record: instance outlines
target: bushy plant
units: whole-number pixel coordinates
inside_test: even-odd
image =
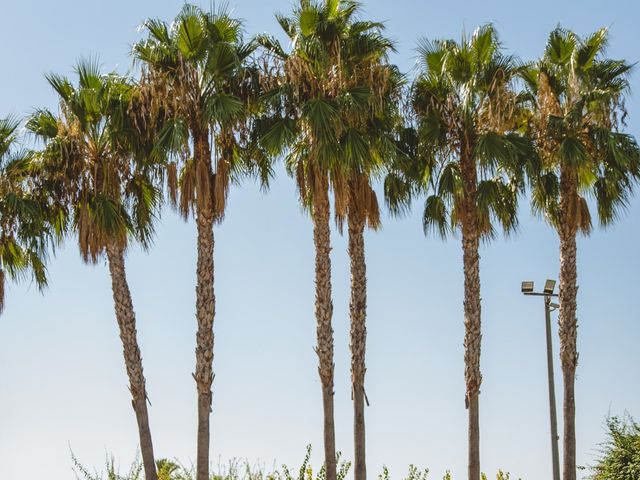
[[[276,480],[325,480],[325,469],[323,465],[314,476],[313,469],[310,464],[310,460],[312,448],[311,445],[307,445],[304,459],[296,475],[294,476],[286,465],[282,465],[283,472],[275,471],[272,476]],[[351,466],[351,462],[341,460],[341,452],[337,452],[336,456],[337,472],[337,480],[344,480]]]
[[[211,480],[325,480],[325,470],[323,465],[315,474],[310,463],[311,453],[311,445],[307,445],[304,459],[295,476],[286,465],[282,465],[282,472],[276,469],[270,472],[261,464],[252,464],[246,460],[234,459],[224,466],[218,465],[217,471],[211,475]],[[113,456],[107,456],[103,472],[91,471],[80,463],[76,456],[72,453],[73,470],[77,480],[145,480],[141,463],[137,457],[125,473],[121,473]],[[158,459],[157,466],[158,480],[195,480],[194,466],[187,467],[168,459]],[[337,480],[345,480],[352,462],[341,460],[341,455],[339,451],[336,456],[336,462],[338,466]],[[406,480],[425,480],[418,477],[413,477]]]
[[[133,462],[128,471],[124,474],[120,474],[119,469],[116,465],[115,459],[112,455],[107,457],[105,461],[105,472],[101,473],[94,469],[93,473],[91,472],[79,462],[76,456],[72,452],[72,461],[74,474],[77,480],[143,480],[142,469],[142,465],[138,459]]]
[[[593,474],[590,478],[594,480],[640,480],[640,425],[629,414],[622,417],[614,416],[606,419],[607,439],[601,446],[597,463],[592,468]]]
[[[286,465],[281,465],[281,471],[276,469],[269,471],[261,464],[252,464],[246,460],[233,459],[225,466],[218,465],[217,471],[211,475],[211,480],[326,480],[324,465],[315,472],[310,462],[312,449],[310,444],[306,448],[305,456],[299,468],[292,470]],[[137,458],[124,474],[120,473],[113,456],[109,456],[105,463],[105,471],[101,473],[96,471],[92,473],[80,463],[72,453],[72,460],[77,480],[144,480],[142,465]],[[157,464],[158,480],[195,480],[195,473],[193,467],[186,467],[174,461],[167,459],[158,459]],[[411,463],[407,473],[401,480],[429,480],[429,469],[421,470]],[[341,459],[341,453],[337,452],[336,459],[337,467],[337,480],[345,480],[352,463]],[[388,468],[384,465],[382,473],[378,475],[378,480],[392,480]],[[500,470],[496,476],[496,480],[510,480],[510,474]],[[448,470],[442,480],[454,480]],[[597,480],[614,478],[618,480],[618,477],[593,477]],[[487,476],[483,472],[481,480],[487,480]],[[620,480],[627,480],[627,477],[621,477]],[[636,480],[640,477],[628,477]]]
[[[419,470],[415,465],[411,464],[407,475],[401,480],[428,480],[429,474],[429,469]],[[510,473],[499,470],[496,476],[496,480],[510,480]],[[388,468],[384,465],[383,472],[378,476],[378,480],[391,480]],[[442,480],[454,480],[449,470],[444,475]],[[482,473],[480,478],[483,480],[487,480],[486,474]]]
[[[407,475],[403,480],[428,480],[429,469],[419,470],[415,465],[411,464]],[[383,466],[383,471],[378,477],[379,480],[390,480],[390,476],[388,468],[385,466]]]

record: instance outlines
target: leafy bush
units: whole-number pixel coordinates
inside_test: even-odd
[[[218,471],[212,474],[211,480],[325,480],[325,470],[323,465],[315,474],[310,462],[312,448],[308,444],[302,465],[293,472],[285,465],[281,465],[282,471],[276,470],[269,472],[261,465],[252,465],[248,461],[234,459],[225,467],[218,466]],[[120,474],[117,468],[113,457],[108,457],[105,463],[105,473],[90,472],[78,462],[77,458],[72,453],[72,459],[77,480],[143,480],[142,465],[139,460],[135,461],[125,474]],[[193,467],[188,468],[176,462],[166,459],[157,460],[158,476],[159,480],[195,480],[195,475]],[[428,469],[421,470],[411,464],[407,474],[401,480],[430,480]],[[337,459],[338,468],[337,475],[337,480],[345,480],[351,466],[351,462],[342,460],[340,452],[337,452]],[[378,480],[391,480],[389,469],[385,466],[382,473],[378,476]],[[499,471],[495,480],[510,480],[509,474]],[[442,480],[453,480],[451,475],[448,471]],[[487,480],[486,474],[482,474],[482,480]]]
[[[283,472],[276,471],[273,473],[271,478],[275,480],[325,480],[325,469],[323,465],[314,477],[313,470],[310,464],[311,451],[312,449],[311,445],[307,445],[306,450],[306,454],[302,464],[298,470],[298,474],[294,476],[286,465],[282,465]],[[351,466],[351,462],[341,460],[341,453],[337,452],[336,458],[337,464],[337,480],[344,480]]]
[[[136,460],[131,466],[127,473],[123,475],[119,473],[119,470],[116,466],[114,456],[108,456],[105,462],[106,480],[143,480],[142,469],[142,464]],[[96,471],[95,469],[93,474],[80,463],[73,453],[72,454],[73,470],[77,479],[92,480],[104,480],[105,478],[103,474]]]
[[[311,446],[308,444],[303,462],[296,475],[292,474],[287,465],[282,465],[282,472],[276,470],[268,473],[262,465],[252,465],[248,461],[235,459],[230,461],[227,466],[218,466],[218,471],[212,474],[211,480],[325,480],[325,470],[323,465],[315,474],[310,464]],[[79,462],[72,452],[73,469],[77,480],[143,480],[144,476],[141,463],[137,458],[125,473],[120,473],[113,456],[108,456],[105,462],[104,472],[99,472],[94,469],[93,473]],[[195,480],[194,467],[187,467],[167,459],[160,459],[156,462],[159,480]],[[351,466],[351,462],[341,460],[341,454],[339,451],[336,456],[338,465],[337,480],[345,480]],[[410,480],[422,480],[416,478]]]
[[[607,432],[607,439],[601,446],[599,458],[596,465],[592,467],[593,474],[590,478],[594,480],[640,480],[640,424],[636,423],[628,414],[621,418],[616,416],[608,418],[606,422]]]
[[[409,471],[407,475],[403,480],[428,480],[429,469],[420,470],[415,466],[412,463],[409,467]],[[383,472],[378,477],[379,480],[390,480],[389,469],[384,465]]]
[[[413,465],[409,465],[409,473],[405,476],[403,480],[429,480],[429,469],[420,470]],[[510,474],[499,470],[496,476],[496,480],[510,480]],[[385,465],[382,473],[378,477],[379,480],[391,480],[388,469]],[[443,480],[454,480],[451,474],[448,470],[443,477]],[[482,480],[487,480],[486,474],[482,473]]]

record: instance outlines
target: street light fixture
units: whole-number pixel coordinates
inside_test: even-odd
[[[523,281],[521,285],[521,289],[522,293],[532,293],[534,289],[534,282],[532,281]]]
[[[558,309],[560,305],[551,302],[551,297],[559,297],[554,293],[556,281],[548,279],[545,283],[543,292],[534,292],[534,282],[530,281],[524,281],[521,286],[521,290],[524,295],[544,297],[545,313],[548,378],[551,433],[553,480],[560,480],[560,475],[558,443],[557,418],[555,392],[553,361],[551,329],[551,311]]]
[[[548,280],[550,279],[546,280],[543,292],[547,295],[552,295],[554,292],[556,281],[554,280]]]

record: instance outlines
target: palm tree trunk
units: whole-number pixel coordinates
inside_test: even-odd
[[[576,210],[578,203],[578,180],[575,172],[561,166],[560,179],[560,208],[561,222],[558,229],[560,244],[559,328],[560,346],[560,352],[564,391],[563,400],[563,423],[564,427],[563,444],[563,480],[576,480],[576,475],[575,399],[574,395],[575,375],[578,357],[577,348],[577,320],[576,316],[577,304],[577,253],[576,236],[578,227]]]
[[[564,430],[563,443],[564,447],[563,480],[576,480],[576,444],[575,421],[575,400],[574,393],[575,375],[577,364],[577,321],[576,317],[577,301],[577,248],[575,234],[566,233],[561,235],[560,246],[559,331],[560,341],[560,352],[563,375],[564,392],[563,403]]]
[[[465,327],[464,350],[466,391],[466,406],[469,411],[468,436],[468,480],[480,480],[480,461],[479,396],[482,377],[480,370],[481,340],[481,310],[479,264],[479,241],[477,233],[472,230],[463,228],[463,239],[464,295],[464,321]]]
[[[365,416],[364,418],[365,398],[364,382],[366,370],[365,360],[366,344],[366,268],[364,238],[364,222],[353,215],[348,215],[349,241],[348,249],[350,258],[351,282],[350,316],[351,320],[350,338],[351,356],[352,392],[354,407],[354,438],[355,480],[366,480]]]
[[[316,291],[315,310],[317,325],[317,343],[316,352],[319,358],[319,373],[322,386],[324,421],[324,441],[326,480],[336,480],[337,473],[336,468],[335,428],[334,421],[334,353],[332,319],[333,309],[331,291],[330,228],[330,212],[327,187],[314,198],[312,211],[315,252],[315,273]]]
[[[157,475],[147,407],[147,396],[141,355],[137,340],[136,320],[130,292],[126,276],[123,247],[111,244],[107,249],[108,263],[112,281],[112,288],[116,317],[119,327],[125,361],[126,369],[130,384],[130,390],[132,397],[132,405],[135,412],[138,426],[140,444],[146,480],[157,480]]]
[[[477,219],[477,172],[475,163],[473,159],[473,145],[468,135],[463,138],[464,147],[461,153],[461,164],[464,187],[463,214],[461,221],[463,256],[464,282],[464,323],[465,327],[464,352],[466,395],[465,405],[468,410],[468,480],[480,480],[480,447],[479,402],[480,386],[482,382],[482,377],[480,369],[481,345],[481,332],[480,261],[479,250],[480,232]]]
[[[214,250],[213,219],[212,215],[199,212],[197,220],[197,270],[196,303],[197,332],[196,337],[196,367],[194,377],[197,385],[198,401],[197,457],[196,470],[196,480],[209,480],[210,421],[210,416],[212,405],[213,361],[214,338],[213,327],[215,313],[214,270],[213,254]]]

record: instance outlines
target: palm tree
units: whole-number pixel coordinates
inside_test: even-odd
[[[58,117],[48,110],[39,110],[27,121],[27,128],[46,144],[39,155],[36,175],[43,191],[47,191],[58,205],[66,210],[69,231],[77,237],[82,257],[85,262],[95,264],[105,254],[107,259],[111,278],[116,318],[118,323],[133,406],[137,420],[145,477],[152,480],[157,479],[147,407],[147,394],[140,350],[138,346],[135,315],[125,269],[125,252],[131,239],[137,240],[147,248],[153,233],[153,223],[159,202],[159,190],[154,184],[155,157],[150,155],[151,146],[142,144],[128,112],[135,93],[134,87],[128,79],[113,74],[102,75],[96,61],[80,61],[77,65],[78,84],[74,85],[65,77],[55,74],[48,75],[47,80],[60,97],[60,109]]]
[[[376,194],[370,182],[381,173],[383,168],[397,153],[393,135],[400,118],[397,106],[401,92],[402,78],[397,69],[386,62],[386,50],[392,47],[384,38],[378,37],[379,57],[370,57],[375,63],[367,67],[375,73],[369,76],[371,82],[365,87],[381,102],[374,101],[362,112],[348,112],[345,119],[362,138],[359,149],[354,147],[348,142],[343,142],[344,158],[348,165],[346,180],[339,186],[347,191],[336,191],[336,215],[340,231],[346,215],[348,230],[348,251],[350,259],[351,284],[350,313],[350,333],[352,396],[354,404],[354,457],[355,463],[354,476],[355,480],[366,480],[366,446],[364,409],[367,399],[364,385],[366,369],[365,355],[366,349],[366,310],[367,306],[366,267],[364,233],[365,225],[376,231],[380,225],[380,212]],[[366,31],[365,35],[376,36],[380,33]],[[372,23],[372,28],[382,29],[381,25]],[[362,53],[368,56],[370,52],[363,49]],[[368,75],[362,75],[361,79],[366,79]],[[341,197],[347,201],[340,202]]]
[[[489,24],[477,29],[470,38],[464,37],[460,43],[452,40],[421,41],[419,47],[420,71],[411,88],[410,99],[413,115],[413,124],[401,131],[398,139],[407,155],[397,159],[385,180],[385,196],[393,213],[399,213],[406,209],[415,195],[427,191],[422,224],[426,233],[433,230],[443,236],[459,229],[461,233],[464,274],[464,355],[466,392],[465,405],[469,412],[468,435],[469,446],[468,457],[468,480],[478,480],[480,476],[479,429],[479,396],[482,377],[480,369],[481,339],[480,261],[479,252],[480,241],[494,238],[497,225],[508,233],[517,226],[517,197],[522,188],[522,168],[527,150],[527,142],[516,133],[519,97],[514,93],[514,80],[518,70],[514,57],[503,54],[495,29]]]
[[[32,153],[16,148],[19,123],[14,117],[0,118],[0,315],[4,309],[6,276],[16,281],[30,274],[41,290],[47,284],[45,263],[47,255],[47,243],[51,240],[52,224],[47,222],[47,211],[43,196],[30,183]]]
[[[583,38],[570,31],[559,27],[550,33],[542,59],[525,69],[522,76],[527,86],[531,109],[529,125],[539,159],[538,167],[531,178],[533,209],[545,217],[557,232],[560,240],[560,261],[559,322],[560,352],[564,386],[564,446],[563,479],[576,480],[575,396],[574,387],[578,356],[577,347],[577,233],[588,235],[592,227],[591,207],[596,206],[598,219],[603,226],[610,225],[627,205],[633,187],[640,177],[640,151],[634,137],[620,130],[625,124],[624,98],[629,88],[628,75],[632,67],[625,60],[613,60],[605,57],[608,40],[608,29],[603,29]],[[590,206],[589,197],[595,200],[594,205]]]
[[[231,181],[252,173],[258,173],[264,182],[269,176],[269,163],[254,156],[249,148],[251,111],[258,85],[256,71],[248,60],[256,47],[252,42],[242,43],[241,22],[231,17],[224,9],[208,12],[187,4],[170,25],[160,20],[147,20],[143,25],[149,36],[134,46],[133,52],[137,61],[142,65],[143,113],[151,119],[164,119],[166,125],[159,137],[163,150],[174,154],[176,160],[169,165],[167,172],[169,196],[186,220],[193,213],[197,228],[196,316],[197,324],[195,380],[198,394],[197,480],[209,480],[210,420],[212,398],[215,300],[214,289],[214,238],[213,225],[224,218],[227,196]]]
[[[381,163],[383,153],[394,146],[384,134],[377,138],[371,132],[386,133],[382,128],[389,119],[385,116],[390,98],[396,93],[399,75],[396,69],[388,65],[387,54],[393,47],[390,41],[382,36],[383,24],[355,19],[360,5],[356,2],[329,0],[316,2],[301,0],[290,16],[276,15],[277,20],[293,44],[287,53],[276,39],[264,36],[257,39],[274,59],[269,107],[259,123],[262,130],[261,142],[267,152],[276,155],[286,148],[286,167],[296,180],[303,207],[310,212],[314,224],[317,348],[323,402],[325,467],[328,480],[336,479],[336,459],[334,413],[334,375],[330,245],[330,188],[334,192],[335,214],[339,227],[348,219],[352,265],[351,337],[354,410],[354,436],[356,456],[356,479],[366,478],[364,423],[364,376],[366,285],[363,234],[365,223],[376,228],[379,222],[377,202],[368,176]]]

